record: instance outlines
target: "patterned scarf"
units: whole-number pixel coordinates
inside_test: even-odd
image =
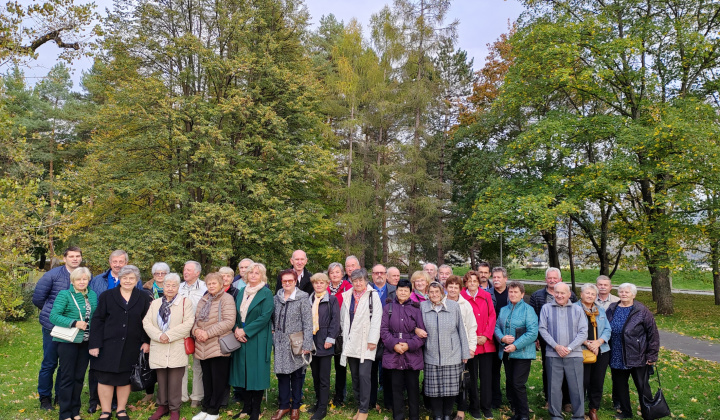
[[[366,293],[368,289],[366,288],[364,291],[360,292],[356,292],[354,288],[353,291],[353,295],[355,302],[354,311],[352,312],[356,312],[357,308],[358,308],[361,297]]]
[[[209,319],[209,315],[212,304],[214,300],[224,294],[225,292],[221,290],[214,296],[208,293],[201,299],[206,300],[206,304],[200,309],[200,313],[197,315],[196,319],[203,322],[207,322]]]
[[[587,316],[589,317],[590,323],[594,328],[597,328],[597,323],[596,316],[599,315],[599,311],[596,305],[593,304],[592,308],[589,311],[583,304],[583,308]]]
[[[176,295],[173,299],[169,301],[167,300],[167,296],[163,296],[161,306],[159,310],[159,314],[164,324],[168,324],[170,313],[170,307],[178,295]]]
[[[152,288],[154,299],[158,299],[159,298],[159,294],[163,293],[163,288],[158,286],[156,282],[154,282]]]
[[[315,335],[319,329],[319,304],[322,299],[325,295],[326,291],[323,291],[322,294],[315,293],[314,295],[315,297],[312,308],[313,324],[313,335]]]
[[[245,285],[244,291],[240,308],[241,322],[245,322],[248,310],[251,303],[258,291],[265,287],[266,283],[265,282],[261,282],[256,286]]]
[[[335,296],[338,292],[340,288],[343,283],[343,280],[341,279],[337,286],[333,286],[332,281],[330,282],[329,286],[330,294],[333,296]]]

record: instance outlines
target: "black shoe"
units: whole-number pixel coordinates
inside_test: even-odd
[[[471,410],[470,415],[470,416],[476,419],[482,419],[483,416],[481,412],[472,412]]]
[[[311,405],[307,408],[307,413],[315,413],[318,409],[318,403]]]
[[[327,414],[327,410],[326,407],[316,407],[316,409],[313,414],[311,418],[311,420],[321,420],[325,418]]]
[[[51,402],[51,398],[49,397],[44,397],[40,398],[40,408],[44,410],[50,411],[54,410],[54,406]]]

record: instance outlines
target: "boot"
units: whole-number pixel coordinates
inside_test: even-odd
[[[271,420],[279,420],[286,416],[286,415],[290,413],[291,410],[289,409],[278,409],[275,414],[271,417]]]
[[[293,420],[299,420],[300,414],[300,413],[299,409],[293,409],[291,410],[290,419]]]
[[[156,411],[150,416],[148,420],[158,420],[163,417],[169,414],[169,407],[166,405],[162,405],[157,407]]]
[[[597,409],[590,409],[588,413],[588,416],[590,420],[598,420],[597,411]]]
[[[179,411],[171,411],[170,414],[170,419],[168,420],[180,420],[180,415]]]
[[[40,400],[40,409],[50,411],[54,410],[54,408],[51,402],[51,398],[49,397],[42,397]]]
[[[310,420],[322,420],[327,414],[327,406],[318,406],[313,414],[313,415]]]

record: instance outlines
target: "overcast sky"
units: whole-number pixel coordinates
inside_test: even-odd
[[[487,44],[494,41],[503,33],[507,32],[509,23],[515,21],[524,9],[518,0],[456,0],[452,2],[447,21],[459,19],[459,47],[467,51],[469,57],[474,58],[474,69],[480,69],[487,54]],[[366,31],[371,15],[377,12],[386,4],[391,4],[393,0],[304,0],[311,15],[311,21],[314,27],[322,15],[334,14],[337,19],[348,23],[353,17],[358,20]],[[40,58],[25,70],[31,85],[46,74],[56,62],[57,48],[54,43],[47,43],[38,50]],[[72,65],[75,90],[79,90],[78,84],[82,71],[90,68],[91,60],[86,58],[75,61]],[[105,7],[111,7],[112,0],[95,0],[99,11],[104,11]],[[21,0],[22,4],[32,0]]]

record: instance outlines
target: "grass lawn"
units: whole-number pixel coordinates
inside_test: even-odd
[[[15,324],[24,332],[7,344],[0,346],[0,356],[3,360],[0,378],[0,419],[6,420],[13,419],[57,419],[57,411],[45,412],[40,410],[36,393],[37,375],[41,359],[41,334],[37,320]],[[720,365],[688,357],[679,353],[662,350],[660,365],[666,397],[675,417],[693,419],[720,419]],[[544,405],[540,373],[540,361],[534,364],[528,384],[528,392],[532,418],[545,419],[549,417],[547,411],[540,408]],[[155,410],[152,406],[140,406],[135,403],[143,396],[142,392],[131,393],[129,413],[132,420],[145,419]],[[600,416],[604,420],[613,418],[610,405],[611,382],[608,374]],[[338,409],[332,409],[328,419],[332,420],[349,419],[354,413],[354,400],[350,397],[348,406]],[[273,387],[268,394],[270,403],[265,409],[263,418],[269,419],[277,405],[277,393],[274,380]],[[310,376],[308,372],[305,388],[306,401],[312,402],[314,398]],[[381,413],[372,412],[370,418],[374,420],[385,420],[393,418],[391,412],[385,410]],[[83,399],[83,418],[92,420],[99,418],[99,412],[91,416],[85,413],[87,406],[87,383]],[[185,403],[180,416],[189,419],[198,411]],[[222,413],[221,419],[228,419],[239,410],[239,406],[234,405]],[[509,410],[495,410],[495,419],[504,419]],[[302,414],[301,419],[309,419],[310,414]],[[637,404],[637,395],[631,395],[632,400]],[[653,381],[653,390],[658,385]],[[422,415],[427,419],[428,412]]]

